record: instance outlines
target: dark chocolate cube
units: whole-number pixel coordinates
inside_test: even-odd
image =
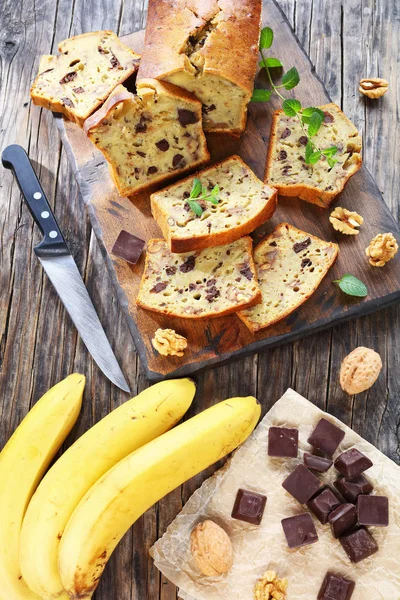
[[[340,543],[351,561],[352,563],[357,563],[367,558],[378,551],[378,546],[376,542],[369,532],[363,526],[350,532],[339,538]]]
[[[304,504],[317,492],[321,485],[319,479],[304,466],[305,465],[299,464],[285,480],[282,485],[287,492],[288,492],[297,500],[302,504]]]
[[[342,503],[331,488],[328,486],[317,492],[307,503],[307,506],[319,520],[322,524],[326,524],[328,522],[328,518],[332,511],[338,507]]]
[[[371,496],[359,495],[357,502],[358,523],[361,525],[380,526],[388,526],[389,522],[389,507],[388,498],[384,496]]]
[[[331,466],[332,466],[333,462],[331,459],[314,455],[308,453],[304,453],[303,459],[306,467],[314,471],[322,473],[328,471]]]
[[[344,431],[326,419],[325,418],[321,418],[316,427],[308,439],[308,443],[330,457],[333,455],[345,435]]]
[[[330,514],[328,519],[331,526],[332,535],[336,539],[340,537],[348,531],[357,524],[357,512],[356,507],[352,504],[347,503],[339,506]]]
[[[334,482],[334,486],[347,501],[352,503],[356,503],[358,496],[362,494],[369,494],[373,489],[372,484],[366,479],[364,475],[361,475],[351,480],[348,480],[343,477],[341,477]]]
[[[112,249],[112,254],[132,264],[136,264],[138,261],[142,253],[145,246],[145,241],[126,231],[122,230],[119,235]]]
[[[362,473],[373,465],[372,461],[365,455],[355,448],[351,448],[340,455],[335,461],[334,466],[346,479],[352,479],[362,474]]]
[[[267,499],[265,495],[242,489],[239,488],[235,501],[231,516],[235,519],[241,520],[255,525],[259,525],[262,519]]]
[[[298,453],[298,429],[287,428],[283,427],[270,427],[268,437],[268,455],[276,457],[289,457],[296,458]]]
[[[289,548],[294,548],[314,543],[319,540],[312,517],[309,513],[304,513],[292,517],[286,518],[281,521],[284,532]]]
[[[318,595],[317,600],[350,600],[355,588],[355,583],[351,580],[347,579],[337,573],[328,572],[325,577]]]

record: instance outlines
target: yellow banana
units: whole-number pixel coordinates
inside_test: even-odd
[[[195,384],[190,379],[180,379],[161,382],[147,389],[112,412],[89,430],[71,446],[49,471],[41,482],[28,507],[22,528],[20,558],[22,574],[30,588],[45,600],[68,598],[60,579],[58,568],[58,554],[60,539],[73,512],[85,494],[98,479],[119,461],[138,448],[167,431],[179,421],[189,408],[195,394]]]
[[[38,596],[30,590],[21,575],[19,558],[21,529],[24,515],[29,502],[38,484],[54,456],[77,420],[81,408],[85,377],[74,373],[49,390],[35,405],[16,430],[0,454],[0,600],[39,600]]]
[[[132,524],[157,501],[190,478],[229,453],[245,440],[253,430],[260,416],[260,405],[254,397],[228,399],[208,409],[145,445],[121,461],[103,476],[88,492],[77,507],[68,523],[61,541],[59,555],[59,569],[62,582],[71,599],[82,600],[91,598],[107,562],[119,541]]]

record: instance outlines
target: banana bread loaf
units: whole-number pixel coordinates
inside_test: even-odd
[[[75,36],[60,43],[58,47],[60,54],[42,56],[39,67],[39,72],[31,88],[31,96],[33,103],[56,112],[64,113],[67,118],[80,124],[102,104],[115,87],[137,71],[139,64],[140,56],[120,41],[112,31],[98,31]]]
[[[258,286],[252,255],[252,242],[250,237],[245,237],[230,244],[202,250],[194,253],[172,254],[164,239],[153,239],[148,242],[145,268],[140,287],[137,304],[143,308],[176,317],[189,318],[215,317],[228,314],[261,301],[261,293]]]
[[[201,104],[191,94],[175,86],[154,80],[142,80],[137,86],[137,95],[130,93],[121,85],[116,88],[102,107],[85,122],[84,129],[91,140],[103,153],[109,164],[112,175],[119,193],[124,196],[131,195],[148,186],[185,172],[206,162],[209,158],[205,137],[202,128]]]
[[[297,117],[288,117],[281,109],[274,113],[266,168],[265,181],[277,188],[280,195],[289,196],[296,196],[304,200],[327,208],[332,201],[342,190],[347,181],[361,166],[361,137],[355,127],[336,104],[332,103],[318,107],[325,113],[325,119],[316,136],[312,138],[318,148],[322,150],[334,146],[339,149],[333,158],[337,161],[331,169],[325,156],[314,165],[305,164],[305,147],[307,139]]]
[[[262,302],[255,307],[242,311],[238,315],[250,330],[254,332],[263,329],[284,318],[293,312],[313,294],[336,259],[338,252],[337,244],[327,242],[300,230],[286,223],[280,223],[273,232],[257,245],[254,251],[254,260],[262,295]]]
[[[233,156],[200,172],[195,175],[151,195],[151,206],[153,215],[160,227],[169,245],[172,252],[186,252],[229,243],[251,232],[271,217],[276,207],[277,192],[259,180],[239,156]],[[190,195],[196,184],[206,190],[205,196],[210,199],[196,200],[196,194],[193,199],[200,208],[197,215],[190,207]]]
[[[150,0],[149,5],[144,50],[139,71],[138,78],[154,78],[170,82],[196,94],[203,104],[204,126],[206,131],[228,131],[234,134],[239,134],[245,129],[247,106],[252,94],[258,58],[258,45],[262,4],[261,0]]]

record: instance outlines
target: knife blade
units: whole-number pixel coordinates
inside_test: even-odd
[[[35,247],[34,251],[72,320],[88,350],[99,367],[109,380],[124,391],[131,392],[105,333],[76,264],[70,252],[41,186],[25,151],[21,146],[15,144],[6,147],[2,154],[2,162],[4,167],[13,171],[25,201],[36,223],[44,236],[42,241]]]

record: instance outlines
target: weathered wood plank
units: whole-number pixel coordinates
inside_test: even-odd
[[[0,148],[11,142],[21,143],[41,166],[38,172],[70,243],[134,393],[147,385],[108,277],[100,251],[91,233],[71,171],[61,150],[53,119],[29,105],[29,85],[35,73],[39,54],[54,51],[57,42],[71,33],[102,27],[118,28],[123,35],[143,27],[145,20],[146,0],[127,2],[117,0],[40,2],[33,5],[23,0],[7,0],[0,5]],[[396,461],[400,462],[400,385],[398,376],[400,329],[399,309],[394,307],[378,314],[286,346],[265,352],[259,356],[197,376],[198,394],[190,415],[228,395],[256,393],[261,401],[264,413],[289,385],[352,425]],[[5,173],[0,179],[0,337],[0,448],[27,411],[43,392],[73,369],[84,372],[88,378],[83,415],[68,442],[74,439],[110,408],[124,401],[127,397],[109,385],[88,356],[33,255],[32,248],[39,238],[10,175]],[[366,165],[373,174],[394,216],[398,217],[398,176],[393,165],[399,164],[399,124],[396,110],[400,92],[398,57],[400,52],[399,10],[396,2],[364,0],[329,3],[318,0],[278,0],[301,41],[317,66],[317,71],[336,102],[344,101],[345,110],[364,128],[364,152]],[[154,600],[175,598],[175,589],[163,581],[147,556],[147,549],[180,508],[179,495],[166,499],[146,514],[127,535],[113,556],[95,597],[102,600]],[[350,399],[342,393],[338,384],[338,371],[341,358],[359,343],[377,347],[384,359],[385,367],[379,383],[368,393]],[[390,81],[390,92],[378,103],[358,99],[357,80],[362,75],[381,75]],[[182,493],[183,502],[203,478],[204,474],[185,485]],[[330,52],[328,60],[322,52]]]

